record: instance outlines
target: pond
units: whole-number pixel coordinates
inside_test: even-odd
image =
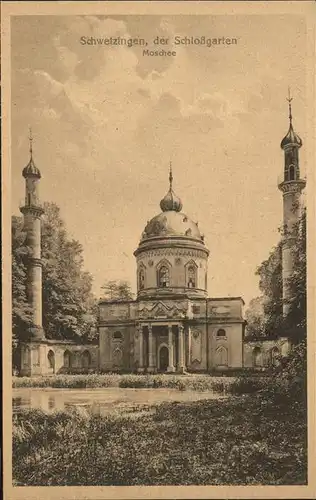
[[[47,412],[67,410],[72,407],[91,410],[95,413],[102,414],[117,412],[124,414],[134,412],[154,410],[154,406],[165,402],[176,402],[195,401],[205,399],[222,399],[225,397],[210,391],[202,392],[188,390],[183,392],[176,389],[157,388],[153,389],[146,389],[120,388],[113,387],[109,388],[81,389],[69,389],[17,388],[13,389],[13,413],[22,408],[36,408],[41,409]]]

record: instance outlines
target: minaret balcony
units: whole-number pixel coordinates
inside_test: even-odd
[[[36,203],[25,204],[25,202],[20,202],[19,205],[20,212],[23,214],[31,213],[38,216],[42,215],[44,213],[44,209],[42,204],[38,203],[34,204]]]
[[[281,191],[285,193],[288,192],[294,192],[301,191],[305,188],[306,184],[306,177],[304,176],[298,179],[285,179],[284,174],[278,176],[278,187]]]

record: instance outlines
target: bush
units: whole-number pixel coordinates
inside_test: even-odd
[[[264,386],[263,397],[291,407],[300,406],[307,407],[307,355],[306,342],[302,341],[297,345],[293,346],[288,356],[280,359],[280,364],[274,368],[270,382]]]
[[[31,387],[44,388],[42,387],[63,388],[85,388],[108,387],[113,387],[118,386],[119,375],[112,374],[102,375],[97,374],[75,375],[65,375],[44,376],[38,377],[21,377],[13,378],[13,388]]]
[[[52,376],[30,377],[13,377],[13,388],[31,387],[44,388],[48,387],[57,388],[72,388],[76,389],[83,388],[119,387],[124,388],[166,388],[182,390],[188,390],[203,391],[212,390],[214,378],[203,375],[185,376],[186,375],[152,374],[109,374],[101,374],[69,375],[65,374]]]
[[[267,379],[257,378],[256,379],[243,377],[236,380],[230,385],[228,389],[231,394],[236,395],[247,394],[251,394],[255,393],[263,388],[266,380]]]

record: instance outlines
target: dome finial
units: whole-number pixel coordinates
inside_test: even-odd
[[[281,144],[281,148],[284,149],[288,147],[293,146],[300,148],[302,145],[302,141],[296,132],[294,131],[292,123],[292,112],[291,103],[293,99],[290,92],[290,88],[288,88],[288,97],[285,99],[288,101],[289,109],[289,122],[290,120],[289,129],[287,135],[282,139]]]
[[[180,212],[182,209],[182,204],[181,200],[177,197],[173,191],[173,178],[172,167],[172,163],[170,160],[169,169],[169,190],[165,197],[161,200],[160,205],[162,211],[175,211]]]
[[[29,142],[29,148],[30,158],[28,164],[24,168],[22,172],[23,177],[34,177],[41,178],[41,174],[39,170],[36,166],[33,159],[33,139],[32,130],[30,126],[29,129],[29,138],[28,136]]]
[[[290,126],[292,123],[292,116],[291,105],[291,101],[294,99],[291,97],[290,88],[289,86],[288,88],[288,96],[287,100],[289,104],[289,114]]]
[[[172,189],[173,178],[172,169],[172,163],[170,160],[169,176],[169,188],[171,192]]]

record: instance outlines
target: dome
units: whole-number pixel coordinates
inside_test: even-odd
[[[199,229],[198,224],[192,221],[187,215],[182,212],[182,202],[175,194],[172,188],[172,183],[173,179],[171,167],[170,165],[169,182],[169,190],[160,203],[161,213],[152,218],[147,224],[142,234],[139,248],[143,248],[152,242],[156,245],[158,240],[164,240],[167,238],[176,238],[187,239],[186,244],[183,240],[183,245],[191,244],[205,247],[204,238]],[[161,242],[161,244],[165,245],[166,241]]]
[[[29,148],[30,158],[28,163],[24,168],[22,172],[23,177],[29,177],[27,176],[41,178],[41,174],[39,169],[36,166],[33,159],[33,149],[32,144],[33,140],[31,128],[30,129],[30,133],[29,138],[30,146]]]
[[[290,145],[294,145],[298,147],[301,147],[302,145],[302,141],[299,136],[295,133],[291,122],[290,125],[289,130],[288,132],[281,142],[281,147],[283,150],[286,146]]]
[[[197,224],[194,222],[183,213],[175,210],[166,210],[154,217],[148,222],[142,235],[141,241],[151,238],[180,237],[185,237],[202,241],[205,239],[201,234]]]
[[[41,178],[41,174],[39,170],[36,166],[33,160],[32,155],[29,162],[26,166],[25,166],[22,172],[23,177],[33,176],[36,177]]]

